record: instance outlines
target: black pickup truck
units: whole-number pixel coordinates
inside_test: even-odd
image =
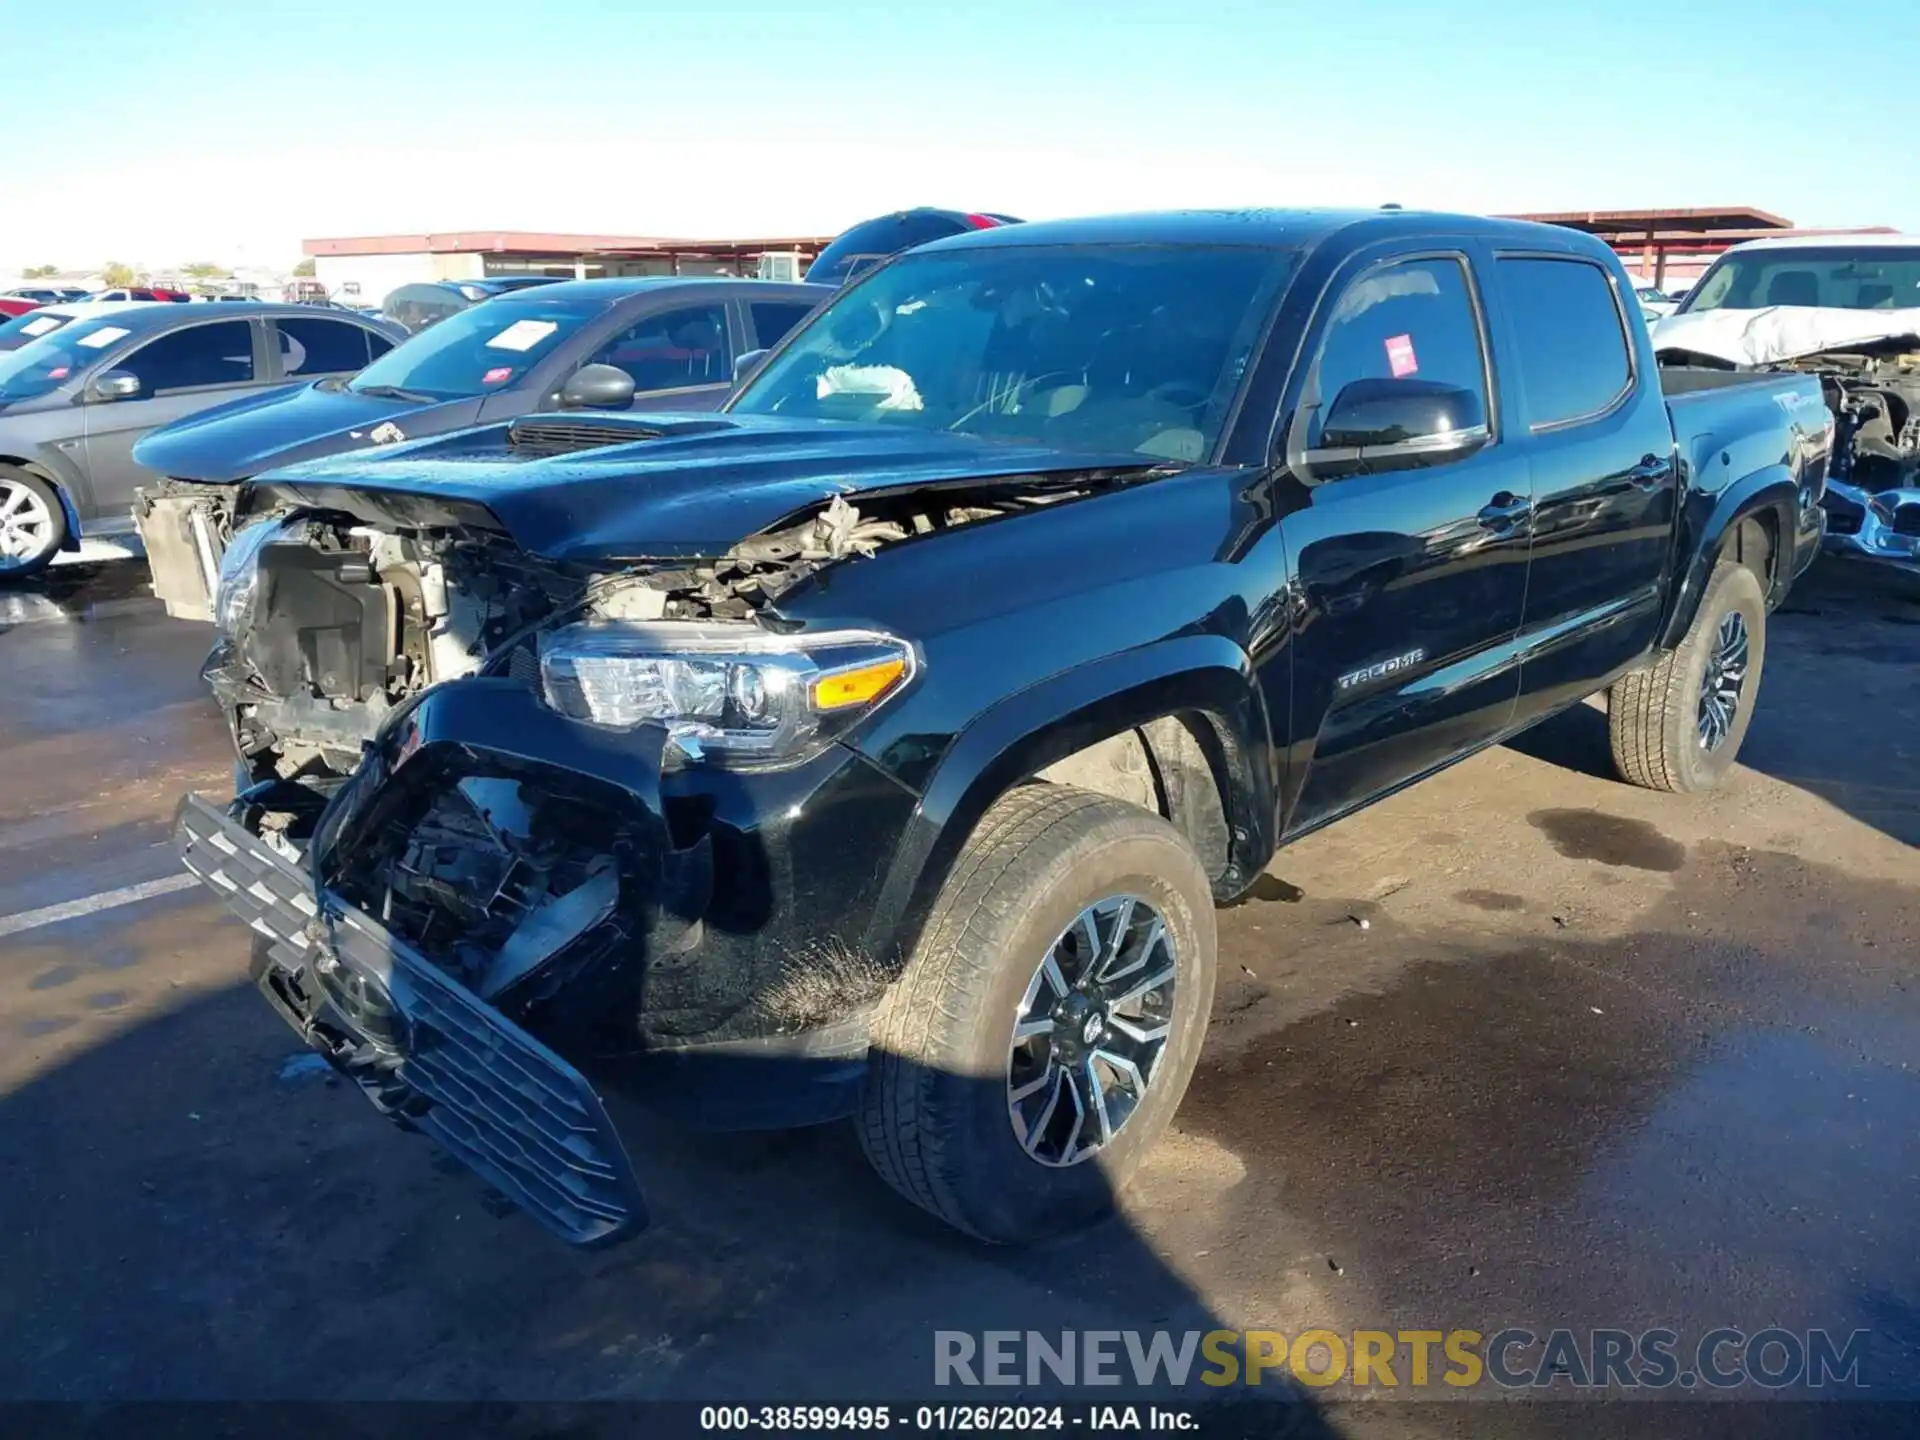
[[[716,415],[549,415],[282,470],[245,487],[215,606],[220,634],[206,672],[231,721],[242,773],[232,800],[184,799],[177,824],[185,862],[255,928],[254,979],[283,1017],[395,1120],[431,1135],[551,1229],[577,1244],[613,1240],[646,1222],[615,1112],[636,1097],[714,1126],[769,1127],[853,1116],[875,1168],[908,1198],[975,1237],[1016,1242],[1100,1214],[1174,1114],[1205,1035],[1215,978],[1215,905],[1242,894],[1285,843],[1605,689],[1619,773],[1644,787],[1699,791],[1726,774],[1753,713],[1769,613],[1817,549],[1831,423],[1815,377],[1658,369],[1626,273],[1598,241],[1561,229],[1440,215],[1260,212],[1048,222],[974,232],[903,255],[855,284],[783,341]]]

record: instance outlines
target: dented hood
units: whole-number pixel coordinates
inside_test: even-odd
[[[1920,309],[1870,310],[1790,306],[1777,306],[1754,310],[1717,309],[1666,316],[1651,329],[1655,352],[1679,350],[1714,357],[1740,367],[1760,366],[1828,352],[1845,352],[1909,338],[1920,349]]]
[[[443,434],[472,424],[481,402],[474,397],[434,403],[361,394],[324,381],[286,387],[248,396],[157,429],[138,442],[133,453],[136,463],[171,478],[230,484],[273,468],[376,445],[393,430],[382,430],[383,422],[396,425],[404,437]]]
[[[1012,476],[1134,471],[1165,467],[1166,461],[1130,452],[1098,454],[881,425],[726,415],[575,415],[524,418],[516,425],[580,425],[633,439],[552,456],[512,442],[508,425],[295,466],[262,476],[250,487],[249,509],[282,502],[347,512],[376,523],[421,526],[477,524],[505,531],[522,549],[553,561],[583,563],[722,554],[736,542],[835,495]]]

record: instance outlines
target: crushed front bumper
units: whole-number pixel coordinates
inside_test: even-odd
[[[1844,483],[1829,481],[1825,503],[1827,514],[1825,552],[1846,558],[1872,560],[1920,576],[1920,490],[1908,489],[1870,493]]]
[[[449,977],[372,917],[329,896],[317,901],[312,878],[201,796],[189,794],[176,811],[176,838],[185,864],[268,942],[254,979],[282,1017],[395,1119],[426,1133],[561,1238],[576,1245],[609,1244],[646,1226],[645,1205],[624,1147],[597,1094],[579,1070]]]

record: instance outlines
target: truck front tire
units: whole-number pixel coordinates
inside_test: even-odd
[[[874,1027],[867,1084],[858,1121],[862,1146],[879,1175],[908,1199],[967,1234],[995,1243],[1020,1243],[1083,1225],[1103,1215],[1169,1122],[1191,1078],[1208,1021],[1214,990],[1216,935],[1210,883],[1192,848],[1170,824],[1142,808],[1066,786],[1031,783],[1008,793],[989,809],[957,859],[906,969],[882,1002]]]
[[[1751,720],[1765,656],[1767,602],[1758,577],[1745,565],[1723,560],[1716,565],[1690,628],[1679,646],[1617,681],[1609,691],[1608,712],[1612,755],[1619,777],[1639,787],[1672,792],[1700,792],[1714,788],[1731,768]]]

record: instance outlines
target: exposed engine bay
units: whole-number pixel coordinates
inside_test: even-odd
[[[1028,477],[961,488],[864,495],[857,506],[842,496],[712,558],[644,563],[601,573],[577,574],[527,555],[498,533],[475,530],[396,533],[338,515],[294,514],[246,528],[228,555],[214,610],[221,633],[206,674],[231,709],[237,744],[255,780],[327,781],[348,775],[387,712],[432,683],[479,672],[534,678],[539,631],[566,621],[748,621],[828,565],[902,542],[1051,505],[1089,493],[1092,486]]]
[[[1872,492],[1911,487],[1920,468],[1920,350],[1890,355],[1862,354],[1828,354],[1780,363],[1770,368],[1817,375],[1837,426],[1829,479]]]
[[[1905,569],[1920,566],[1920,351],[1909,349],[1890,354],[1828,354],[1785,363],[1777,368],[1817,373],[1836,426],[1825,499],[1829,551],[1893,563]]]
[[[1823,506],[1827,515],[1827,550],[1893,562],[1905,568],[1920,566],[1920,341],[1910,335],[1843,351],[1827,351],[1754,365],[1754,369],[1815,375],[1836,427]],[[1735,368],[1723,357],[1661,346],[1661,362],[1721,369]]]

